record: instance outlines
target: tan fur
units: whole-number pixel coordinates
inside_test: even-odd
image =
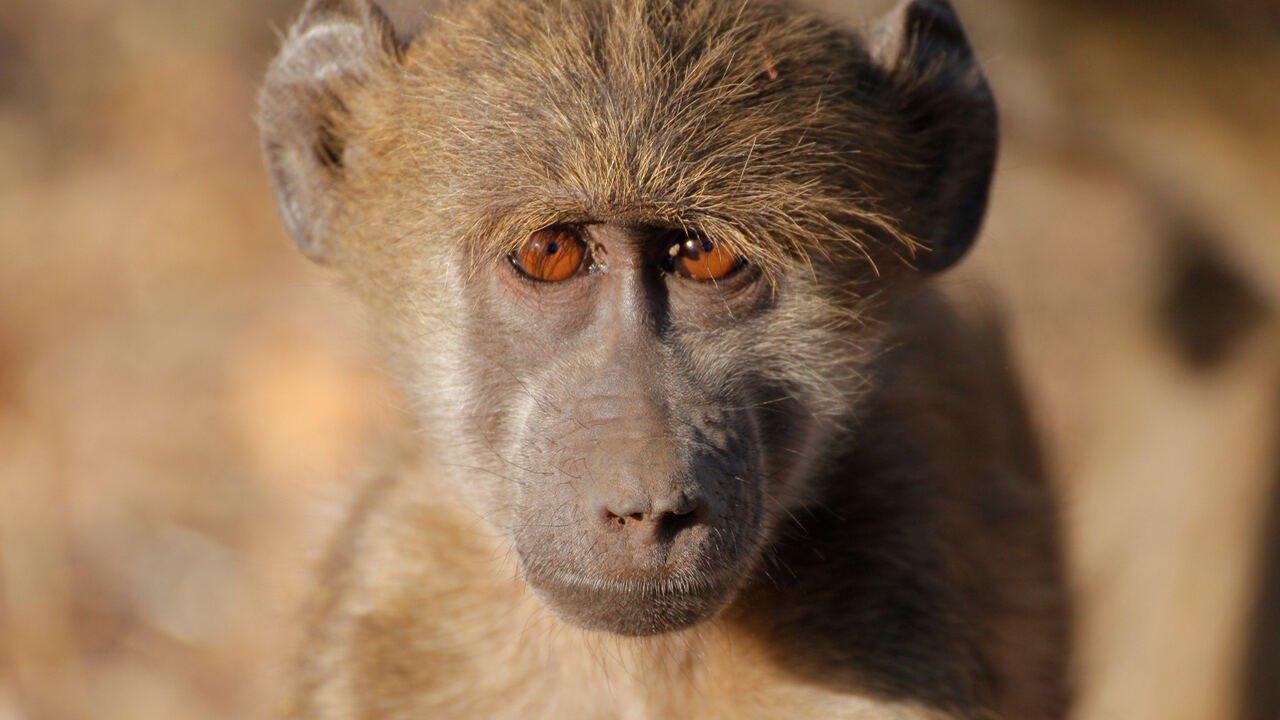
[[[420,23],[408,42],[378,9],[358,0],[312,0],[269,75],[261,112],[266,148],[286,219],[304,252],[333,266],[381,322],[416,413],[403,462],[356,507],[322,575],[292,713],[293,718],[936,718],[1058,720],[1067,704],[1065,621],[1054,506],[998,332],[958,315],[923,283],[912,256],[941,269],[964,253],[981,218],[994,150],[994,106],[947,4],[922,0],[903,6],[884,37],[869,44],[785,3],[645,0],[459,3]],[[657,438],[674,447],[691,428],[720,453],[765,458],[738,476],[705,472],[760,492],[762,507],[739,497],[735,517],[764,518],[738,537],[721,527],[711,554],[747,558],[725,605],[694,626],[639,639],[582,630],[554,615],[528,581],[529,570],[571,573],[590,566],[596,589],[618,587],[593,561],[598,545],[573,546],[567,538],[591,522],[585,515],[540,535],[573,550],[532,564],[512,537],[529,526],[528,504],[576,477],[528,453],[558,428],[584,425],[574,409],[546,399],[621,392],[581,387],[620,368],[657,403],[670,422]],[[582,320],[615,301],[588,295],[642,262],[558,293],[514,285],[502,256],[538,227],[577,223],[619,255],[664,228],[696,228],[745,258],[761,276],[733,299],[662,278],[673,315],[666,338]],[[762,417],[785,402],[788,422],[766,436]],[[676,585],[703,581],[689,565],[672,570]],[[529,435],[534,411],[550,418]]]
[[[940,452],[936,460],[949,467],[948,482],[938,486],[950,545],[948,572],[965,587],[958,613],[971,614],[993,670],[1007,679],[991,714],[949,713],[923,703],[894,699],[869,680],[846,679],[833,686],[816,683],[778,661],[748,600],[715,621],[681,633],[640,640],[578,630],[559,621],[533,597],[519,575],[504,539],[467,510],[448,480],[449,470],[409,449],[394,478],[373,485],[354,512],[320,581],[325,591],[311,621],[313,630],[302,654],[301,682],[290,718],[850,718],[859,720],[1060,717],[1065,674],[1065,599],[1060,586],[1052,528],[1057,519],[1042,486],[1019,473],[1036,450],[1028,441],[1022,416],[1009,416],[1010,377],[995,370],[1006,362],[980,321],[946,329],[913,306],[914,328],[940,330],[940,337],[925,344],[902,345],[893,388],[884,399],[918,439]],[[940,368],[937,359],[967,356],[974,360]],[[990,522],[1008,525],[1010,534],[991,535]],[[1016,594],[992,593],[998,587],[1018,588]]]
[[[419,466],[403,470],[422,483],[412,492],[408,481],[374,489],[368,516],[340,539],[339,554],[361,561],[327,574],[323,583],[343,600],[321,607],[316,628],[327,628],[304,649],[304,685],[290,716],[301,718],[762,718],[792,717],[923,720],[945,716],[920,706],[834,692],[811,686],[770,661],[754,639],[727,621],[654,639],[627,639],[579,630],[559,622],[533,598],[509,561],[508,550],[481,524],[459,512],[444,486],[430,483],[430,469]]]

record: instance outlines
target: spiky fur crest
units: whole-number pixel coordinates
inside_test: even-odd
[[[925,304],[915,320],[890,314],[895,302],[918,285],[908,262],[919,244],[921,177],[931,177],[930,107],[908,101],[953,70],[941,61],[905,68],[894,64],[919,47],[873,48],[782,1],[566,0],[455,3],[409,42],[366,0],[312,0],[267,79],[262,112],[269,157],[305,167],[301,183],[282,188],[282,208],[324,196],[299,242],[335,267],[385,325],[423,426],[403,478],[354,515],[323,593],[299,691],[298,717],[454,717],[613,716],[610,694],[659,717],[697,706],[706,718],[736,715],[880,718],[991,717],[990,705],[1040,709],[1010,717],[1059,717],[1055,615],[1052,551],[1038,485],[983,495],[979,482],[1040,480],[1034,461],[1006,456],[1024,442],[1017,422],[991,427],[983,412],[1008,414],[1011,392],[982,382],[1001,361],[955,351],[973,342],[946,311]],[[862,634],[816,659],[822,672],[846,673],[825,689],[752,644],[752,633],[715,626],[643,642],[604,638],[560,624],[533,600],[502,554],[511,548],[478,527],[449,493],[455,486],[500,498],[512,488],[482,481],[504,476],[512,448],[495,448],[531,401],[520,393],[520,360],[477,352],[467,296],[475,278],[534,229],[568,221],[695,227],[761,266],[776,291],[768,311],[715,330],[675,328],[688,362],[717,395],[763,405],[776,392],[820,419],[821,436],[802,450],[805,477],[841,480],[823,488],[770,488],[769,501],[814,522],[817,493],[851,493],[875,534],[879,517],[902,511],[907,521],[883,529],[887,549],[830,545],[849,569],[880,568],[869,589],[817,567],[818,623],[805,622],[809,598],[773,598],[762,578],[761,625],[794,611],[797,627],[828,635]],[[870,420],[863,399],[887,352],[883,340],[891,325],[906,329],[893,343],[939,340],[907,355],[901,375]],[[908,619],[863,658],[884,608],[835,602],[828,595],[900,591],[888,604]],[[972,574],[975,605],[944,604],[932,593]],[[1033,560],[989,568],[984,557],[1024,530],[1016,545]],[[1001,701],[984,664],[997,653],[1016,690]],[[981,605],[990,587],[1015,587],[1011,613]],[[975,378],[958,409],[942,402],[962,378]],[[1009,532],[981,525],[976,507],[1008,521]],[[855,479],[837,474],[839,462],[867,462]],[[1023,654],[1024,626],[1048,632]],[[874,437],[870,461],[853,452],[861,436]],[[908,647],[921,627],[940,636]],[[971,445],[990,440],[989,450],[971,457]]]
[[[352,88],[356,105],[376,96],[377,116],[342,113],[351,135],[372,140],[380,153],[410,153],[401,190],[428,199],[416,229],[426,235],[433,224],[443,225],[484,259],[507,252],[533,230],[553,224],[608,220],[696,228],[771,272],[814,255],[837,261],[857,255],[874,264],[894,256],[910,258],[918,246],[882,205],[883,180],[903,159],[899,118],[875,89],[886,79],[859,45],[821,20],[778,3],[728,3],[709,0],[625,0],[618,2],[478,3],[431,27],[398,57],[390,53]],[[843,67],[830,67],[832,57],[845,58]]]

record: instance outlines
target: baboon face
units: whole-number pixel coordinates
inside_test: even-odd
[[[761,270],[706,237],[656,225],[591,220],[535,232],[512,254],[478,268],[466,293],[470,319],[466,343],[480,363],[474,381],[510,398],[488,431],[507,483],[499,490],[525,577],[554,610],[584,626],[631,634],[645,634],[686,626],[713,613],[733,591],[757,556],[769,515],[778,510],[787,489],[788,452],[801,452],[808,420],[787,402],[788,393],[761,368],[748,334],[768,331],[776,300]]]
[[[982,216],[994,152],[994,107],[949,5],[915,1],[898,10],[874,41],[864,41],[783,4],[649,0],[469,3],[441,22],[416,23],[412,38],[374,6],[355,0],[314,0],[295,26],[263,92],[262,122],[269,163],[289,228],[307,254],[336,267],[390,329],[436,458],[515,548],[524,578],[558,616],[585,627],[638,636],[688,627],[723,609],[751,572],[781,516],[810,499],[808,480],[829,458],[836,430],[851,423],[879,337],[878,308],[927,269],[942,268],[964,253]]]

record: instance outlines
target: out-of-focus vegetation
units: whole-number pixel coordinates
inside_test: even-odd
[[[292,612],[331,520],[366,469],[379,430],[399,411],[357,308],[291,249],[276,218],[251,119],[255,86],[295,0],[0,0],[0,719],[239,718],[266,715],[275,701]],[[1022,0],[958,2],[1004,108],[1005,146],[987,232],[969,264],[947,282],[1004,304],[1064,497],[1079,611],[1080,718],[1273,720],[1279,709],[1280,447],[1280,10],[1263,0],[1185,3]],[[885,4],[826,1],[829,10],[860,17]]]

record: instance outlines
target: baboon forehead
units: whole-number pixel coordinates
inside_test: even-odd
[[[455,193],[489,196],[498,204],[543,203],[591,214],[638,212],[680,221],[702,214],[764,213],[791,223],[801,210],[795,203],[856,209],[875,194],[869,187],[887,143],[885,113],[862,87],[871,65],[857,38],[787,4],[765,0],[726,3],[721,0],[503,0],[470,3],[429,26],[412,44],[391,113],[416,172]]]

